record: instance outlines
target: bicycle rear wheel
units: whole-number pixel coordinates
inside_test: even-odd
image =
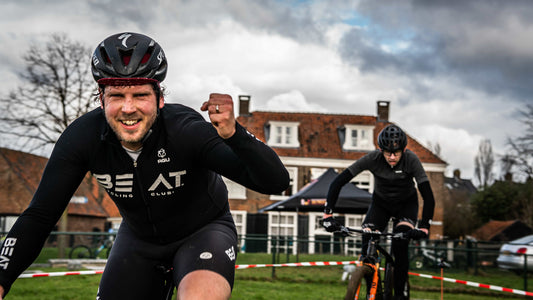
[[[348,284],[347,290],[344,300],[351,300],[355,299],[356,293],[363,295],[367,294],[366,288],[368,285],[367,279],[371,280],[373,273],[373,269],[369,266],[364,265],[362,266],[358,266],[352,274]],[[364,281],[367,284],[363,284]],[[363,299],[362,297],[357,299]]]
[[[417,269],[421,269],[425,267],[426,264],[425,259],[422,255],[418,255],[411,259],[411,268]]]
[[[69,258],[74,259],[85,259],[90,258],[92,257],[92,253],[89,247],[88,247],[84,245],[78,245],[71,249],[70,253],[69,254]]]

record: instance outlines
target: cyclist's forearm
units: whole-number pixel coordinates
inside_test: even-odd
[[[423,206],[422,217],[421,224],[417,227],[422,228],[429,228],[430,224],[430,220],[433,218],[435,203],[434,197],[429,181],[421,183],[418,187],[424,201]]]
[[[341,188],[353,178],[353,176],[350,171],[349,169],[346,169],[338,175],[333,181],[330,185],[327,196],[327,200],[325,206],[327,211],[328,210],[333,210],[334,208],[340,192]]]
[[[4,293],[8,293],[13,283],[24,270],[29,267],[39,254],[43,245],[47,238],[55,223],[50,225],[43,224],[36,219],[23,214],[17,220],[10,231],[5,240],[1,251],[0,270],[0,285],[2,285]]]

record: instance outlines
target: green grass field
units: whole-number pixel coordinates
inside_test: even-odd
[[[289,299],[293,300],[302,299],[342,299],[346,288],[346,282],[341,281],[342,266],[330,267],[280,267],[275,269],[275,277],[272,276],[272,268],[256,268],[236,270],[236,279],[232,299]],[[6,300],[29,299],[49,300],[66,299],[70,300],[79,299],[94,299],[101,275],[74,275],[70,276],[31,278],[22,278],[17,280]],[[523,278],[512,273],[491,269],[475,276],[464,271],[446,272],[445,277],[453,278],[523,290]],[[471,300],[506,298],[525,298],[509,293],[492,291],[485,289],[465,286],[460,284],[444,282],[444,299]],[[411,299],[441,299],[439,280],[416,277],[410,276]],[[267,254],[239,254],[237,264],[267,264],[272,262],[272,256]],[[345,257],[324,255],[301,255],[298,261],[334,261],[349,260]],[[66,271],[63,269],[40,268],[45,272],[53,272]],[[439,270],[433,272],[427,271],[419,272],[425,274],[440,275]],[[44,260],[47,255],[43,253],[39,260]],[[288,262],[294,262],[296,257],[292,256]],[[285,257],[281,256],[280,261],[286,262]]]

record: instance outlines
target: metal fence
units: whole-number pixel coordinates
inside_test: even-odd
[[[497,261],[502,243],[494,243],[469,240],[427,240],[423,241],[412,241],[409,247],[410,267],[411,271],[422,270],[437,270],[443,267],[452,271],[458,271],[463,270],[476,275],[483,271],[498,268]],[[266,253],[271,254],[271,260],[273,264],[289,262],[301,262],[300,256],[308,253],[337,255],[349,260],[357,259],[360,253],[361,245],[361,240],[341,237],[327,240],[322,240],[315,237],[303,236],[298,237],[290,236],[271,236],[259,234],[249,234],[244,236],[239,236],[239,252],[256,253]],[[116,233],[96,232],[52,232],[44,246],[48,249],[58,249],[50,252],[58,254],[56,258],[68,258],[69,251],[77,245],[85,245],[93,250],[107,243],[109,247]],[[528,278],[527,256],[532,256],[525,253],[519,254],[504,253],[508,255],[521,256],[524,265],[512,271],[523,276],[524,280],[524,290],[527,290]],[[8,234],[0,231],[0,245]],[[65,240],[65,249],[59,249],[61,239]],[[390,250],[390,244],[382,243],[386,247]]]

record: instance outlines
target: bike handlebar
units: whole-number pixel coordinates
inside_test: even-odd
[[[356,229],[344,226],[342,226],[340,230],[336,231],[338,232],[347,235],[352,235],[352,233],[359,233],[365,235],[369,235],[373,237],[388,237],[400,239],[407,239],[407,238],[406,234],[402,232],[396,233],[391,233],[376,231],[367,231],[360,229]]]

